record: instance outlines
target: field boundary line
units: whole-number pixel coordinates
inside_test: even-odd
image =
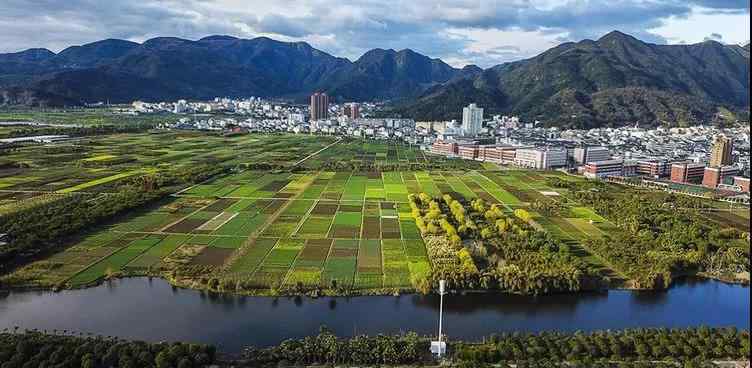
[[[315,156],[334,145],[335,145],[342,141],[343,138],[340,137],[334,142],[324,147],[317,151],[310,154],[292,165],[294,167],[298,166],[302,163],[310,158]]]

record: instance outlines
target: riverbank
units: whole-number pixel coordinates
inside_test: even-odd
[[[159,278],[128,278],[110,280],[92,288],[58,291],[12,291],[0,299],[0,329],[18,326],[51,330],[64,329],[150,341],[193,341],[215,345],[225,351],[239,353],[246,344],[260,347],[276,345],[284,340],[317,334],[320,326],[326,326],[339,336],[386,333],[394,334],[409,330],[428,335],[435,333],[439,299],[438,295],[403,294],[399,296],[337,297],[322,296],[317,298],[280,296],[272,297],[243,296],[178,288]],[[492,333],[519,331],[534,333],[549,330],[565,332],[654,327],[679,328],[694,326],[734,326],[740,329],[749,329],[750,288],[707,280],[687,279],[678,281],[669,290],[660,292],[615,290],[604,292],[534,296],[482,293],[452,294],[444,297],[444,327],[450,338],[475,342]]]
[[[129,274],[115,273],[106,278],[87,284],[67,287],[35,285],[0,285],[0,291],[48,291],[77,290],[95,287],[112,280],[144,277],[161,279],[176,287],[204,292],[218,293],[239,296],[270,297],[308,297],[312,298],[325,297],[391,296],[416,294],[427,295],[413,288],[346,289],[313,289],[300,291],[288,288],[282,289],[226,289],[217,287],[213,288],[209,283],[202,283],[194,278],[185,278],[173,277],[169,274],[160,272],[150,273],[130,273]],[[567,294],[576,295],[582,293],[588,293],[611,290],[640,291],[664,291],[669,289],[679,280],[690,278],[697,278],[711,280],[733,285],[750,286],[749,278],[731,277],[716,276],[701,272],[687,272],[673,277],[669,287],[665,289],[655,289],[634,287],[629,281],[604,288],[597,288],[582,290],[575,292],[561,292],[537,295]],[[482,293],[508,295],[535,296],[535,294],[516,293],[498,289],[468,289],[466,290],[455,290],[454,294]]]

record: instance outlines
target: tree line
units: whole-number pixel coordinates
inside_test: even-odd
[[[0,334],[0,368],[32,368],[45,367],[68,368],[104,368],[108,367],[125,368],[190,368],[207,367],[215,362],[215,347],[206,345],[175,343],[150,343],[138,341],[128,341],[110,337],[73,335],[65,331],[48,334],[35,331],[8,331],[7,329]]]
[[[239,357],[231,359],[218,357],[214,346],[180,343],[150,343],[59,331],[50,332],[7,330],[0,332],[0,368],[53,367],[116,367],[197,368],[211,365],[225,367],[270,367],[323,365],[332,366],[411,366],[434,365],[439,363],[429,351],[431,338],[411,332],[395,335],[359,335],[347,338],[339,337],[323,326],[318,335],[286,340],[277,345],[263,348],[249,347],[244,349]],[[711,361],[748,360],[750,352],[750,335],[748,330],[739,330],[733,327],[715,328],[704,327],[677,329],[654,328],[562,333],[547,331],[536,333],[507,332],[488,336],[477,342],[447,339],[446,363],[459,367],[601,367],[605,368],[650,367],[716,367]]]

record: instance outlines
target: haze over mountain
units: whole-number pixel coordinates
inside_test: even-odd
[[[354,62],[325,53],[304,42],[287,43],[266,38],[242,39],[229,36],[209,36],[196,41],[165,37],[151,39],[142,43],[111,39],[68,48],[56,54],[44,49],[32,49],[12,54],[0,54],[0,104],[66,105],[109,100],[114,103],[128,103],[134,100],[206,99],[221,96],[239,97],[254,96],[291,98],[300,101],[313,91],[326,91],[338,101],[391,100],[395,105],[395,112],[418,119],[460,118],[461,107],[473,101],[486,108],[486,112],[518,114],[525,118],[587,126],[640,122],[708,120],[721,106],[736,111],[748,111],[749,91],[749,47],[731,46],[712,41],[691,45],[658,45],[645,43],[620,32],[612,32],[598,40],[564,43],[530,59],[502,64],[483,70],[474,66],[458,69],[408,49],[398,51],[378,49],[368,51]]]

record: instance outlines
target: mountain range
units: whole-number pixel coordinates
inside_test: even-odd
[[[196,41],[167,37],[154,38],[141,43],[112,39],[67,48],[56,54],[44,48],[0,55],[0,104],[71,105],[107,100],[113,103],[128,103],[134,100],[208,99],[217,96],[241,97],[254,96],[285,98],[302,102],[313,91],[325,91],[337,101],[389,101],[393,114],[422,119],[460,118],[462,106],[474,102],[484,107],[489,114],[517,114],[527,119],[562,125],[592,126],[669,121],[706,121],[713,118],[719,110],[749,115],[749,46],[726,45],[713,41],[690,45],[659,45],[646,43],[615,30],[597,40],[564,43],[529,59],[496,65],[485,70],[473,65],[460,69],[410,50],[372,49],[354,61],[333,56],[302,42],[281,42],[266,38],[242,39],[229,36],[209,36]]]

